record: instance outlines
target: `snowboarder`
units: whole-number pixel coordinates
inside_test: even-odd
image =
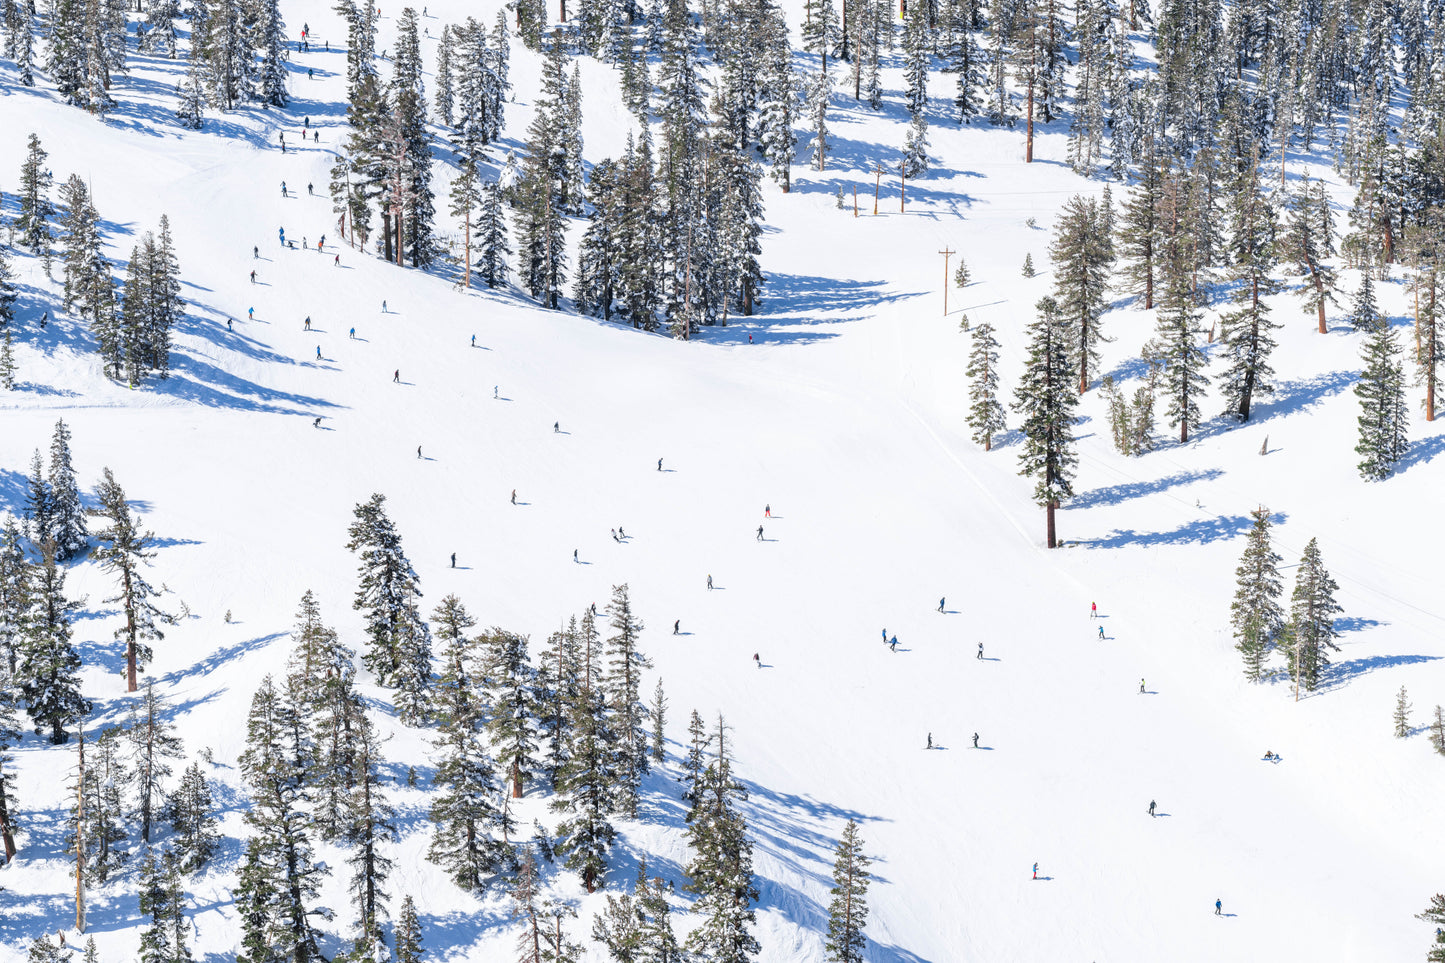
[[[763,536],[764,530],[762,525],[759,525],[757,529],[757,534],[756,536],[757,540],[763,540]]]
[[[1146,694],[1145,679],[1141,678],[1139,689],[1139,694]]]
[[[765,504],[765,517],[769,518],[771,517],[770,510],[770,504]]]
[[[675,620],[673,632],[674,635],[680,635],[680,619],[677,620]]]
[[[307,316],[304,321],[304,331],[311,331],[311,320],[309,316]]]
[[[978,642],[977,659],[982,661],[984,657],[984,645],[982,642]]]
[[[1101,640],[1105,639],[1104,627],[1100,626],[1098,632],[1099,630],[1099,639]]]
[[[657,462],[657,471],[662,472],[662,465],[663,459],[659,458]]]
[[[931,750],[933,747],[933,743],[931,735],[931,732],[929,732],[927,738],[927,743],[926,748]]]
[[[945,605],[946,597],[941,597],[938,607],[938,611],[942,614],[945,610]]]
[[[516,506],[516,500],[517,494],[515,488],[511,493],[511,504]]]
[[[394,375],[393,382],[395,383],[399,383],[399,369],[394,370]]]
[[[313,422],[313,428],[319,428],[321,421],[321,416],[317,416]]]
[[[975,749],[979,748],[978,744],[979,740],[979,735],[976,731],[973,735],[973,746]]]
[[[1151,801],[1148,808],[1149,814],[1151,817],[1155,817],[1156,803],[1153,799]]]
[[[420,444],[417,449],[417,458],[420,460],[422,457],[422,447]]]
[[[1215,905],[1215,916],[1222,916],[1222,900],[1217,899]]]
[[[227,322],[228,332],[233,331],[232,324],[232,319],[228,317]]]
[[[349,338],[353,340],[355,339],[355,332],[356,330],[354,326],[349,329]]]
[[[1039,866],[1038,862],[1034,862],[1032,867],[1033,875],[1033,879],[1038,879],[1037,875]]]
[[[456,553],[454,552],[450,554],[451,568],[456,568]]]
[[[256,271],[253,269],[250,273],[250,282],[254,285],[256,281]]]
[[[248,308],[248,320],[254,320],[254,308]]]
[[[471,334],[471,347],[475,347],[476,346],[475,341],[475,334]]]
[[[1096,602],[1091,602],[1091,618],[1097,618],[1097,606]]]
[[[713,580],[711,575],[709,574],[706,582],[708,591],[709,590],[710,592],[713,588]]]

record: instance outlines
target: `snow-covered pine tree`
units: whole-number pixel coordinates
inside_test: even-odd
[[[1269,319],[1270,306],[1266,298],[1278,291],[1279,285],[1271,276],[1277,263],[1275,243],[1276,222],[1272,205],[1259,189],[1257,168],[1252,166],[1240,178],[1231,197],[1230,277],[1238,284],[1231,299],[1237,308],[1222,315],[1222,339],[1228,366],[1222,377],[1222,391],[1226,400],[1226,412],[1242,422],[1249,420],[1253,400],[1256,394],[1272,393],[1274,389],[1270,381],[1274,373],[1267,360],[1276,344],[1270,332],[1280,327]]]
[[[0,249],[0,329],[8,336],[10,332],[10,326],[14,321],[14,306],[18,299],[18,292],[15,285],[15,277],[8,256]],[[11,373],[13,382],[13,356],[10,362]]]
[[[483,706],[474,701],[474,691],[484,678],[483,652],[479,641],[466,633],[477,623],[457,596],[449,594],[442,599],[432,614],[436,637],[441,643],[440,669],[432,689],[431,716],[438,721],[480,718]]]
[[[1285,625],[1284,614],[1277,600],[1283,588],[1277,567],[1282,557],[1274,552],[1270,542],[1270,512],[1262,506],[1250,513],[1254,523],[1247,537],[1246,547],[1236,570],[1236,592],[1231,607],[1231,622],[1237,650],[1243,658],[1245,675],[1252,682],[1259,682],[1263,677],[1264,663]]]
[[[539,657],[537,684],[537,734],[543,753],[542,772],[550,789],[556,790],[558,775],[566,759],[569,740],[568,716],[580,693],[579,667],[577,650],[578,636],[577,620],[574,615],[566,628],[553,633]]]
[[[504,769],[513,799],[521,799],[524,784],[536,777],[538,767],[537,750],[537,675],[527,654],[527,637],[495,627],[478,640],[485,654],[483,690],[491,713],[486,725],[488,740],[496,755],[497,763]]]
[[[468,156],[462,156],[458,176],[454,179],[450,193],[449,213],[460,220],[462,231],[462,247],[464,274],[463,287],[470,288],[471,277],[474,228],[477,224],[476,218],[482,201],[481,184],[474,162]]]
[[[65,851],[83,854],[84,879],[86,883],[103,884],[122,866],[129,854],[120,844],[126,839],[121,789],[126,779],[125,768],[120,758],[120,744],[124,736],[118,726],[103,730],[97,738],[89,742],[84,764],[78,771],[79,787],[72,783],[70,797],[73,801],[69,813]]]
[[[752,841],[748,838],[746,823],[738,807],[748,797],[745,787],[732,776],[725,723],[720,715],[713,739],[717,752],[702,776],[697,797],[689,813],[685,834],[693,849],[693,857],[684,869],[689,880],[685,888],[698,896],[690,911],[704,919],[687,937],[687,950],[716,963],[747,963],[761,950],[753,931],[756,919],[753,907],[759,896],[752,869]]]
[[[921,111],[911,117],[903,148],[902,168],[904,177],[909,179],[920,176],[927,171],[929,165],[928,154],[928,123],[926,113]]]
[[[57,567],[54,543],[48,539],[39,545],[41,560],[31,571],[30,609],[25,615],[16,676],[37,734],[43,734],[48,728],[51,744],[64,744],[68,739],[66,726],[79,721],[91,712],[91,703],[82,696],[78,674],[82,662],[71,644],[73,614],[80,606],[64,597],[64,571]]]
[[[306,787],[314,824],[321,840],[331,842],[345,834],[351,797],[358,782],[356,717],[364,711],[363,701],[354,688],[354,652],[341,643],[335,630],[322,623],[313,595],[308,591],[303,597],[293,637],[295,641],[287,666],[285,695],[296,711],[296,723],[308,731],[296,735],[294,742],[305,745],[305,754],[316,762],[306,768]]]
[[[1153,310],[1159,258],[1160,232],[1158,208],[1160,201],[1160,184],[1164,174],[1160,162],[1151,157],[1142,166],[1137,184],[1128,196],[1116,225],[1117,233],[1115,245],[1120,254],[1122,263],[1120,273],[1123,291],[1141,296],[1144,310]]]
[[[1319,210],[1311,192],[1309,179],[1305,178],[1298,191],[1289,195],[1287,229],[1284,245],[1284,257],[1296,266],[1297,273],[1305,276],[1305,283],[1299,292],[1306,309],[1313,309],[1317,315],[1319,334],[1327,333],[1326,307],[1336,303],[1334,292],[1337,281],[1335,270],[1323,263]]]
[[[621,241],[624,193],[620,183],[621,172],[609,157],[595,164],[586,189],[591,212],[579,246],[577,269],[573,290],[574,303],[579,313],[611,320],[616,298],[622,258]]]
[[[582,80],[579,66],[574,63],[562,100],[558,107],[561,130],[560,140],[563,153],[561,172],[562,195],[560,201],[563,212],[572,216],[580,216],[585,212],[584,198],[585,186],[582,129],[583,125],[582,102]]]
[[[1080,394],[1086,392],[1090,384],[1090,371],[1097,368],[1099,361],[1098,343],[1106,340],[1100,330],[1100,320],[1107,306],[1106,290],[1110,265],[1113,259],[1112,239],[1102,225],[1098,202],[1076,194],[1064,203],[1050,248],[1050,255],[1054,268],[1055,287],[1054,294],[1062,314],[1071,326],[1074,343],[1073,352],[1078,365]]]
[[[1433,719],[1429,727],[1432,747],[1439,755],[1445,755],[1445,707],[1437,705],[1434,710]]]
[[[116,371],[120,365],[119,346],[112,334],[114,326],[114,296],[109,264],[103,255],[98,213],[92,202],[90,192],[84,180],[74,173],[60,189],[60,197],[66,208],[64,250],[64,302],[67,309],[75,308],[79,317],[89,320],[103,359]]]
[[[7,390],[13,390],[15,386],[16,365],[14,360],[13,345],[13,338],[9,327],[4,327],[0,332],[0,386]]]
[[[1025,278],[1032,278],[1036,276],[1036,272],[1032,257],[1031,252],[1027,252],[1021,270],[1021,275]]]
[[[16,710],[16,703],[21,692],[12,675],[12,667],[5,664],[0,651],[0,854],[3,858],[3,865],[9,865],[17,853],[15,838],[19,814],[19,803],[15,788],[14,760],[8,750],[20,742],[22,733]]]
[[[51,444],[48,482],[49,506],[49,535],[56,542],[57,561],[68,561],[83,554],[89,543],[84,509],[81,503],[70,451],[70,432],[62,418],[56,424]]]
[[[70,958],[68,953],[63,954],[58,946],[50,940],[49,933],[43,933],[31,942],[28,949],[27,963],[62,963]]]
[[[289,959],[298,963],[317,963],[322,959],[310,918],[325,913],[313,907],[321,878],[330,873],[325,864],[315,860],[304,811],[305,764],[297,765],[305,750],[296,743],[300,727],[296,709],[267,675],[254,695],[247,721],[247,747],[238,760],[253,803],[242,817],[253,833],[247,841],[235,896],[241,917],[242,939],[238,960],[242,963],[264,963],[269,960]]]
[[[511,251],[502,192],[497,182],[487,182],[482,188],[477,241],[478,256],[477,267],[480,276],[490,289],[507,284]]]
[[[254,47],[260,55],[260,61],[254,68],[254,85],[252,97],[265,106],[284,108],[290,102],[286,84],[287,72],[283,50],[284,45],[285,25],[279,9],[279,0],[253,0],[248,9],[248,15],[256,21],[252,29],[255,39]]]
[[[1372,331],[1385,321],[1376,301],[1373,281],[1368,273],[1364,273],[1347,319],[1355,331]]]
[[[1353,391],[1360,401],[1361,410],[1358,419],[1358,438],[1355,452],[1363,457],[1357,466],[1363,478],[1382,481],[1393,473],[1397,464],[1408,452],[1408,407],[1405,396],[1405,377],[1399,357],[1400,351],[1394,330],[1381,318],[1370,330],[1363,352],[1364,369]]]
[[[966,374],[969,381],[970,409],[965,422],[974,430],[970,439],[983,445],[985,451],[990,451],[994,435],[1006,429],[1004,406],[999,398],[998,353],[999,344],[990,323],[984,321],[974,328],[971,335],[972,342]]]
[[[640,696],[641,672],[651,667],[651,663],[638,647],[640,634],[645,626],[633,613],[627,584],[613,586],[612,597],[605,610],[613,633],[607,640],[609,660],[605,681],[608,706],[613,718],[613,730],[617,741],[618,762],[617,811],[635,819],[642,778],[649,770],[645,721],[648,711]]]
[[[49,221],[56,211],[50,199],[53,178],[46,162],[49,155],[42,147],[37,134],[31,132],[28,142],[26,158],[21,167],[18,206],[14,227],[20,239],[20,243],[40,258],[48,276],[50,268],[52,235]]]
[[[926,114],[928,100],[927,81],[934,39],[930,18],[934,15],[930,5],[915,3],[908,8],[905,15],[902,43],[903,60],[904,104],[912,121],[916,124],[919,116]],[[926,115],[922,126],[926,129]]]
[[[1416,385],[1424,389],[1423,406],[1427,422],[1435,419],[1436,400],[1441,390],[1440,370],[1445,357],[1445,347],[1442,343],[1442,328],[1445,324],[1445,306],[1440,303],[1442,245],[1445,241],[1445,218],[1429,209],[1424,214],[1426,223],[1416,226],[1410,233],[1411,256],[1416,268],[1414,283],[1416,305],[1415,316],[1415,341]]]
[[[164,634],[156,624],[175,624],[176,618],[158,607],[154,601],[161,593],[147,582],[141,570],[156,553],[150,548],[153,534],[143,529],[139,517],[133,514],[124,492],[107,466],[96,491],[100,507],[89,513],[104,520],[107,527],[93,534],[103,544],[95,550],[94,556],[102,569],[117,580],[117,595],[106,599],[106,603],[120,602],[126,624],[115,631],[115,638],[125,640],[127,691],[134,692],[138,688],[137,673],[144,670],[152,655],[148,642],[164,639]]]
[[[149,272],[146,262],[146,250],[143,242],[133,247],[127,266],[117,330],[117,353],[125,380],[130,387],[136,387],[141,383],[144,373],[144,350],[143,341],[150,301]]]
[[[349,527],[347,548],[360,557],[358,588],[352,608],[364,612],[367,625],[368,649],[363,658],[366,667],[376,674],[381,684],[394,685],[401,668],[403,641],[416,610],[411,602],[420,598],[419,579],[402,550],[400,537],[385,510],[385,496],[377,493],[354,509],[355,520]]]
[[[1199,399],[1210,381],[1204,371],[1208,359],[1200,343],[1202,336],[1191,277],[1190,241],[1179,196],[1173,190],[1164,196],[1164,211],[1161,218],[1166,227],[1160,264],[1162,295],[1158,312],[1157,328],[1158,344],[1165,363],[1163,375],[1169,425],[1180,427],[1180,444],[1187,443],[1190,429],[1200,424]]]
[[[615,808],[621,766],[612,745],[619,741],[609,725],[603,688],[592,666],[601,664],[600,647],[589,610],[582,620],[582,687],[569,711],[567,755],[556,777],[558,797],[552,804],[553,810],[570,814],[558,825],[556,849],[569,869],[576,870],[589,893],[601,886],[607,869],[607,858],[617,833],[607,817]]]
[[[393,957],[396,963],[422,963],[424,952],[422,946],[422,929],[413,898],[408,894],[403,899],[393,934],[395,943]]]
[[[960,124],[968,124],[984,110],[984,87],[986,58],[977,38],[977,24],[983,4],[977,0],[961,0],[950,5],[954,20],[950,25],[951,35],[944,49],[945,70],[956,74],[954,102]],[[861,72],[861,65],[855,65],[855,84]]]
[[[247,94],[248,86],[255,74],[253,17],[242,0],[214,0],[206,4],[208,34],[204,40],[211,101],[219,110],[227,111],[235,109]],[[353,37],[352,48],[357,46]]]
[[[650,749],[650,757],[652,762],[660,765],[665,761],[665,720],[667,704],[661,677],[656,682],[652,703],[649,708],[649,712],[652,718],[652,739]]]
[[[501,814],[495,801],[500,795],[492,758],[485,750],[479,737],[479,714],[475,708],[467,713],[441,717],[435,747],[442,754],[432,781],[439,791],[431,803],[430,818],[435,827],[426,858],[442,868],[457,885],[469,892],[484,889],[488,878],[502,866],[505,858],[502,844],[491,837],[489,829],[500,820]]]
[[[186,915],[186,902],[180,867],[173,851],[167,848],[158,860],[155,850],[147,847],[141,872],[140,913],[150,916],[150,923],[142,933],[139,957],[140,963],[184,963],[192,959],[187,942],[191,928]]]
[[[866,938],[863,933],[868,914],[866,895],[871,878],[868,867],[872,861],[864,854],[857,821],[849,819],[835,852],[833,875],[834,886],[830,891],[829,920],[825,951],[832,963],[863,963]]]
[[[168,809],[169,817],[174,834],[172,845],[180,871],[188,873],[195,872],[207,863],[220,847],[219,823],[208,784],[199,762],[192,762],[183,773],[179,786],[171,797]]]
[[[1329,664],[1328,650],[1339,650],[1334,641],[1338,634],[1334,622],[1334,615],[1342,610],[1334,598],[1337,585],[1323,565],[1316,538],[1312,538],[1306,546],[1297,571],[1295,586],[1291,597],[1290,646],[1283,647],[1290,678],[1310,692],[1315,690]]]
[[[139,823],[141,841],[148,845],[153,824],[158,823],[167,799],[165,784],[173,772],[169,761],[183,758],[182,741],[175,733],[175,724],[166,717],[167,709],[163,699],[154,692],[154,680],[148,680],[140,704],[134,704],[125,731],[130,748],[128,769],[135,801],[134,821]]]
[[[439,123],[447,127],[452,127],[456,100],[453,71],[453,52],[454,38],[452,25],[444,24],[438,42],[436,65],[434,106]]]
[[[1020,458],[1020,473],[1035,478],[1034,498],[1046,511],[1047,544],[1050,549],[1057,547],[1055,512],[1061,500],[1073,494],[1073,475],[1077,461],[1072,426],[1079,395],[1072,377],[1068,325],[1061,317],[1056,300],[1045,297],[1035,305],[1039,317],[1029,326],[1030,344],[1025,371],[1015,391],[1014,410],[1024,415],[1019,428],[1024,438]]]
[[[1409,718],[1409,712],[1412,707],[1408,701],[1406,687],[1402,685],[1397,695],[1393,719],[1393,733],[1398,738],[1404,738],[1408,736],[1410,731]]]
[[[554,37],[549,48],[543,71],[543,91],[534,118],[527,131],[526,156],[522,176],[516,190],[519,276],[529,293],[546,307],[558,309],[566,272],[564,178],[566,174],[564,132],[561,127],[566,92],[565,57],[560,37]]]
[[[807,117],[812,135],[809,151],[809,159],[814,169],[820,172],[825,171],[827,156],[832,149],[827,124],[827,113],[832,90],[832,81],[828,71],[819,71],[810,79],[808,86]]]
[[[427,722],[433,673],[430,629],[420,613],[416,597],[412,597],[406,604],[397,645],[398,669],[395,679],[395,693],[393,701],[400,721],[407,725],[420,726]]]
[[[1431,949],[1426,959],[1428,963],[1445,963],[1445,932],[1441,932],[1445,927],[1445,894],[1436,894],[1431,899],[1431,904],[1429,908],[1416,916],[1417,919],[1436,925],[1435,945]]]
[[[49,483],[46,477],[40,450],[36,448],[32,457],[30,473],[27,480],[24,515],[26,534],[36,547],[54,539],[52,500]]]
[[[382,772],[381,738],[366,713],[364,704],[357,700],[351,723],[355,785],[347,798],[345,841],[354,848],[347,862],[352,869],[349,889],[359,916],[358,928],[380,942],[384,939],[379,921],[387,915],[388,894],[383,890],[393,865],[392,860],[381,852],[382,847],[397,840],[396,813],[386,797]]]
[[[193,57],[189,63],[185,78],[176,88],[177,104],[175,116],[183,128],[200,131],[204,126],[207,98],[204,86],[204,68],[201,61]]]
[[[20,528],[13,516],[7,513],[0,529],[0,678],[9,678],[11,684],[18,685],[16,674],[25,625],[31,605],[31,571],[21,540]]]

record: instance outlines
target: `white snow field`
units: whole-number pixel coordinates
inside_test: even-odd
[[[212,114],[199,134],[177,127],[172,90],[186,63],[139,57],[114,92],[121,106],[103,123],[0,69],[0,183],[9,219],[28,133],[39,132],[58,184],[74,171],[90,181],[118,278],[137,236],[169,214],[190,306],[167,381],[131,391],[102,377],[91,339],[32,257],[17,252],[20,386],[0,396],[0,508],[19,513],[31,454],[64,418],[83,484],[110,467],[159,539],[151,574],[193,613],[158,645],[152,671],[193,756],[205,749],[228,840],[219,859],[188,882],[198,961],[233,959],[239,931],[230,898],[246,799],[236,766],[251,694],[265,673],[282,673],[298,599],[309,588],[350,646],[363,645],[347,531],[354,505],[381,491],[431,606],[455,592],[481,623],[529,633],[535,647],[570,616],[627,582],[670,703],[668,766],[648,779],[643,818],[623,828],[605,889],[589,897],[561,866],[548,869],[548,893],[577,901],[581,939],[606,895],[630,886],[639,859],[681,889],[687,853],[675,778],[688,711],[727,718],[756,853],[760,961],[822,961],[833,849],[848,817],[858,818],[877,878],[870,892],[869,961],[1376,961],[1422,959],[1431,929],[1413,918],[1445,884],[1445,761],[1433,753],[1423,726],[1445,694],[1445,624],[1438,573],[1441,430],[1414,414],[1411,455],[1395,478],[1366,484],[1353,468],[1360,340],[1335,313],[1324,337],[1291,293],[1276,297],[1278,390],[1244,427],[1212,416],[1195,439],[1132,460],[1114,452],[1097,387],[1080,405],[1078,493],[1058,515],[1065,548],[1049,551],[1012,431],[988,454],[967,438],[964,314],[997,325],[1010,395],[1037,299],[1051,290],[1047,249],[1057,209],[1071,194],[1103,191],[1064,164],[1066,120],[1040,132],[1033,165],[1023,164],[1023,132],[947,122],[952,77],[934,73],[933,171],[913,185],[900,215],[896,174],[884,178],[880,216],[852,216],[850,191],[872,192],[874,162],[896,163],[904,132],[896,69],[880,116],[835,96],[836,152],[824,174],[796,166],[791,195],[767,182],[763,308],[685,343],[535,305],[519,291],[459,291],[450,277],[399,268],[341,245],[324,187],[344,126],[344,34],[326,2],[295,0],[282,8],[293,39],[305,22],[332,50],[293,54],[291,108]],[[1227,626],[1235,569],[1251,509],[1270,507],[1287,578],[1311,536],[1340,586],[1343,638],[1326,686],[1296,702],[1288,681],[1247,684]],[[510,960],[516,933],[500,884],[479,897],[461,892],[427,861],[430,737],[380,713],[393,773],[417,766],[420,788],[395,787],[403,828],[389,893],[416,898],[433,959]],[[0,963],[22,960],[34,936],[74,926],[73,885],[62,843],[73,749],[28,736],[18,752],[22,852],[0,875]],[[96,727],[122,721],[128,708],[111,586],[91,561],[69,568],[68,594],[86,601],[76,632]],[[141,929],[134,858],[112,883],[90,890],[89,927],[104,961],[134,960]],[[611,67],[583,59],[586,159],[617,155],[630,126]],[[1132,383],[1154,316],[1123,296],[1105,319],[1104,371]],[[520,145],[537,90],[538,60],[515,40],[507,138],[495,158]],[[353,924],[342,850],[326,846],[327,955],[348,946]],[[433,0],[425,22],[428,71],[442,24],[474,15],[490,25],[497,5]],[[965,256],[977,281],[942,305],[943,248]],[[1389,716],[1402,684],[1414,704],[1412,736],[1394,739]],[[1400,273],[1380,293],[1396,324],[1409,324]],[[279,247],[277,227],[294,240],[327,238],[327,253]],[[387,0],[377,47],[392,45],[399,8]],[[439,211],[454,167],[439,140]],[[532,791],[518,818],[556,820]],[[321,143],[293,149],[304,117]],[[1322,165],[1342,206],[1350,192]],[[1341,271],[1346,305],[1359,275]],[[1026,252],[1041,273],[1019,277]]]

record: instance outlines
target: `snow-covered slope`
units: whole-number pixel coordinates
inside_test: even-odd
[[[298,598],[311,588],[348,643],[361,644],[346,530],[354,504],[383,492],[430,603],[455,592],[484,623],[531,634],[534,643],[624,581],[648,629],[642,642],[668,692],[675,741],[691,708],[729,723],[758,857],[760,960],[821,961],[833,845],[851,816],[876,860],[868,959],[913,961],[1406,959],[1421,951],[1428,929],[1411,918],[1439,888],[1445,770],[1423,736],[1391,737],[1393,693],[1407,685],[1418,723],[1445,695],[1445,652],[1428,507],[1439,485],[1440,430],[1417,420],[1405,470],[1385,483],[1364,484],[1353,469],[1359,336],[1339,329],[1323,337],[1288,295],[1278,298],[1280,390],[1245,428],[1211,420],[1192,443],[1128,460],[1113,451],[1097,391],[1083,400],[1078,495],[1059,516],[1064,550],[1042,549],[1043,517],[1017,473],[1017,435],[987,454],[966,439],[963,313],[998,326],[1010,389],[1035,301],[1051,289],[1046,253],[1054,212],[1069,195],[1103,190],[1066,169],[1062,127],[1044,132],[1027,167],[1019,131],[933,128],[937,170],[909,188],[907,213],[886,178],[880,216],[835,209],[836,190],[871,192],[874,161],[895,159],[902,136],[896,94],[882,118],[837,99],[839,152],[824,175],[797,169],[791,195],[768,186],[764,308],[686,344],[534,306],[515,292],[473,292],[341,247],[323,185],[344,126],[344,58],[333,45],[292,57],[293,108],[213,116],[200,134],[179,130],[169,93],[184,65],[144,59],[118,89],[119,110],[103,124],[0,71],[0,183],[11,196],[29,131],[40,133],[58,182],[74,171],[90,180],[115,259],[169,214],[191,307],[168,382],[132,391],[103,379],[87,333],[64,313],[36,261],[20,255],[20,389],[0,397],[0,507],[19,512],[30,454],[64,417],[83,481],[110,467],[160,539],[154,571],[194,613],[159,645],[153,671],[193,754],[210,745],[231,841],[217,864],[190,882],[199,957],[230,958],[238,932],[229,896],[245,799],[236,769],[244,714],[259,679],[282,668]],[[1291,564],[1313,536],[1341,587],[1343,647],[1327,688],[1295,704],[1286,684],[1246,685],[1227,628],[1228,605],[1248,512],[1263,503],[1278,515],[1277,546]],[[62,835],[70,752],[28,737],[18,754],[25,835],[20,859],[0,873],[0,961],[20,960],[31,938],[74,921]],[[476,961],[507,958],[513,940],[502,897],[463,895],[426,861],[425,785],[395,791],[405,818],[391,893],[418,899],[431,953]],[[69,594],[89,599],[77,631],[98,726],[127,710],[109,585],[90,562],[70,569]],[[649,782],[645,818],[626,828],[608,888],[630,882],[637,858],[680,886],[685,862],[672,761]],[[133,958],[139,926],[133,866],[91,896],[90,926],[105,961]],[[587,160],[617,154],[630,124],[608,67],[584,62]],[[1126,378],[1154,320],[1129,301],[1106,316],[1105,370]],[[506,144],[518,147],[536,89],[537,63],[517,43]],[[300,0],[284,8],[291,30],[338,42],[343,34],[326,4]],[[337,871],[325,890],[337,949],[351,926],[339,851],[324,851]],[[426,770],[426,736],[388,721],[390,761]],[[942,307],[943,247],[965,256],[977,281]],[[559,870],[549,886],[581,904],[580,936],[600,901]],[[444,20],[480,14],[468,4],[429,3],[427,59]],[[277,227],[296,240],[327,235],[327,254],[278,246]],[[292,144],[305,116],[321,143],[280,154],[278,131]],[[1403,287],[1384,285],[1384,307],[1403,318]],[[396,11],[386,3],[379,47],[392,43]],[[544,799],[528,798],[520,815],[548,819]],[[1042,273],[1018,277],[1026,252]]]

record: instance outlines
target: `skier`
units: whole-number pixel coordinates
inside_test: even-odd
[[[471,334],[471,347],[475,348],[475,334]]]
[[[1039,865],[1038,862],[1034,862],[1032,867],[1033,873],[1033,879],[1038,879],[1037,874]]]
[[[44,311],[40,320],[40,329],[45,330],[48,324],[48,310]]]
[[[1217,899],[1215,905],[1215,916],[1222,916],[1222,900]]]
[[[1099,626],[1099,639],[1101,640],[1105,639],[1104,627]]]
[[[304,331],[311,331],[311,320],[309,316],[307,316],[304,321]]]
[[[763,534],[764,530],[762,525],[758,525],[756,540],[763,540]]]
[[[313,184],[312,182],[308,182],[308,194],[314,195]]]
[[[285,241],[284,226],[278,229],[279,244],[284,247],[286,242]]]
[[[492,400],[494,401],[498,400],[497,389],[497,385],[492,385]]]
[[[614,529],[610,529],[610,535],[616,543],[618,539],[617,533],[615,527]]]
[[[977,659],[982,661],[984,657],[984,645],[982,642],[978,642]]]
[[[422,446],[419,445],[417,449],[417,458],[420,459],[422,458]]]
[[[770,510],[770,504],[765,504],[765,517],[769,518],[771,517]]]
[[[259,246],[253,246],[253,258],[258,259],[259,257]]]
[[[253,269],[250,273],[250,280],[253,285],[256,281],[256,271]]]
[[[891,651],[896,652],[898,641],[895,634],[888,642]]]
[[[248,310],[248,320],[254,320],[254,307],[250,307]]]
[[[394,370],[394,375],[393,382],[395,383],[399,383],[399,369]]]
[[[1141,678],[1139,690],[1139,694],[1146,694],[1145,679]]]
[[[284,135],[284,130],[279,132],[279,138],[280,142],[284,145],[285,140]]]
[[[511,504],[516,506],[516,490],[514,489],[511,493]]]
[[[322,355],[320,347],[319,348],[319,344],[316,349],[316,360],[322,360]]]
[[[387,303],[385,298],[382,303],[382,313],[387,313]]]
[[[456,568],[456,552],[452,552],[450,558],[452,568]]]
[[[675,620],[673,632],[674,636],[680,634],[680,619]]]
[[[1091,602],[1091,618],[1097,618],[1097,606],[1096,602]]]
[[[931,750],[933,748],[933,744],[931,736],[931,732],[929,732],[927,738],[927,744],[926,748]]]
[[[303,249],[308,249],[308,238],[305,236],[303,236]]]
[[[881,631],[882,640],[886,646],[888,639],[888,634],[885,626]]]
[[[976,731],[973,735],[973,746],[975,749],[979,748],[978,744],[979,740],[979,735]]]
[[[349,338],[353,340],[355,339],[355,332],[356,330],[354,326],[352,326],[349,331]]]
[[[308,68],[308,80],[314,80],[314,68]]]
[[[560,422],[554,422],[554,433],[560,433]]]
[[[756,667],[760,669],[761,667],[760,659],[759,654],[755,652],[753,658]]]
[[[941,597],[938,607],[938,611],[942,614],[945,610],[945,603],[946,597]]]
[[[1151,817],[1155,817],[1156,802],[1152,799],[1148,808],[1149,814]]]
[[[326,240],[326,236],[322,235],[318,243],[318,252],[322,252]]]
[[[710,592],[713,588],[713,580],[710,574],[707,577],[707,588]]]
[[[577,561],[577,549],[573,548],[572,551],[572,561]]]
[[[625,530],[619,524],[618,529],[619,538],[624,540],[628,537],[625,534]]]
[[[319,428],[321,421],[321,416],[317,416],[313,422],[313,428]]]
[[[339,252],[335,257],[334,262],[334,266],[339,267],[340,263]]]
[[[662,472],[662,463],[663,459],[659,457],[657,464],[657,471]]]
[[[281,189],[283,197],[287,197],[288,195],[286,185],[283,180],[281,183]],[[283,143],[284,141],[284,134],[283,136]]]
[[[232,319],[228,317],[227,322],[228,332],[231,332],[233,330],[232,325]]]
[[[319,131],[313,131],[312,133],[313,143],[319,143]]]

